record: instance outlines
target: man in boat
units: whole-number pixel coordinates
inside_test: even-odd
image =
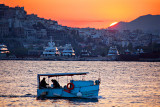
[[[54,79],[50,80],[53,82],[53,88],[60,88],[60,86],[58,82]]]
[[[40,88],[47,88],[47,85],[50,85],[46,83],[45,78],[44,77],[40,83]]]

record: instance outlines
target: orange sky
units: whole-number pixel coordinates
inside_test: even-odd
[[[24,7],[28,14],[29,14],[33,13],[38,15],[40,17],[44,17],[42,18],[57,20],[59,24],[60,24],[72,27],[86,27],[103,28],[107,28],[111,23],[121,21],[130,21],[140,16],[150,14],[155,15],[160,14],[160,0],[0,0],[1,5],[2,3],[12,7],[14,7],[18,5],[20,6],[24,6]]]

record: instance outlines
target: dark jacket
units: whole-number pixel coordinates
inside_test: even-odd
[[[52,88],[60,88],[60,87],[59,83],[55,80],[52,80],[54,87]]]
[[[47,84],[48,85],[45,80],[45,78],[43,78],[43,79],[40,83],[40,88],[47,88]]]

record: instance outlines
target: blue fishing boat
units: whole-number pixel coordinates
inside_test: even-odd
[[[43,78],[43,79],[47,77],[50,79],[55,77],[66,76],[83,75],[85,75],[89,73],[87,72],[82,72],[78,73],[62,73],[46,74],[38,74],[37,77],[38,85],[37,94],[37,98],[53,98],[57,97],[70,98],[76,98],[74,97],[81,98],[98,98],[99,87],[100,83],[100,77],[99,79],[94,81],[92,80],[73,80],[73,79],[63,87],[59,85],[59,83],[52,79],[53,84],[49,85],[50,84],[44,83],[47,85],[42,87],[42,76]]]

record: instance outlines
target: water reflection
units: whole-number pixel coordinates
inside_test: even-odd
[[[36,98],[36,95],[28,94],[24,94],[26,95],[0,95],[0,97],[6,97],[11,98],[15,98],[28,97],[32,97]]]
[[[94,102],[98,102],[99,101],[98,98],[64,98],[58,97],[60,98],[38,98],[37,100],[41,101],[42,99],[42,101],[47,100],[51,100],[53,103],[58,102],[63,100],[68,102],[69,103],[76,104],[85,103]]]
[[[99,100],[96,98],[89,99],[75,98],[63,98],[61,99],[54,99],[53,98],[52,103],[56,103],[63,102],[64,103],[65,102],[70,105],[85,105],[88,104],[86,105],[90,104],[94,104],[98,103]]]
[[[97,98],[87,99],[82,99],[78,98],[80,99],[76,98],[71,98],[73,99],[68,99],[69,101],[69,103],[76,104],[76,105],[80,104],[89,103],[95,103],[99,101]]]
[[[92,107],[93,106],[111,107],[114,106],[129,107],[133,106],[152,107],[159,107],[160,105],[160,62],[115,62],[95,61],[97,62],[91,61],[78,61],[39,61],[0,61],[0,76],[1,74],[0,83],[0,107],[9,106],[51,106],[51,107],[55,106],[59,107],[64,106],[84,106],[84,107],[88,106]],[[83,71],[91,73],[86,78],[86,80],[92,80],[98,77],[99,71],[102,81],[100,87],[99,95],[98,99],[79,99],[75,98],[65,99],[60,98],[56,99],[46,99],[36,100],[37,90],[37,74],[42,73],[48,73],[81,72],[85,72]],[[60,78],[59,81],[62,85],[67,83],[67,78]],[[76,77],[72,79],[80,79]]]

